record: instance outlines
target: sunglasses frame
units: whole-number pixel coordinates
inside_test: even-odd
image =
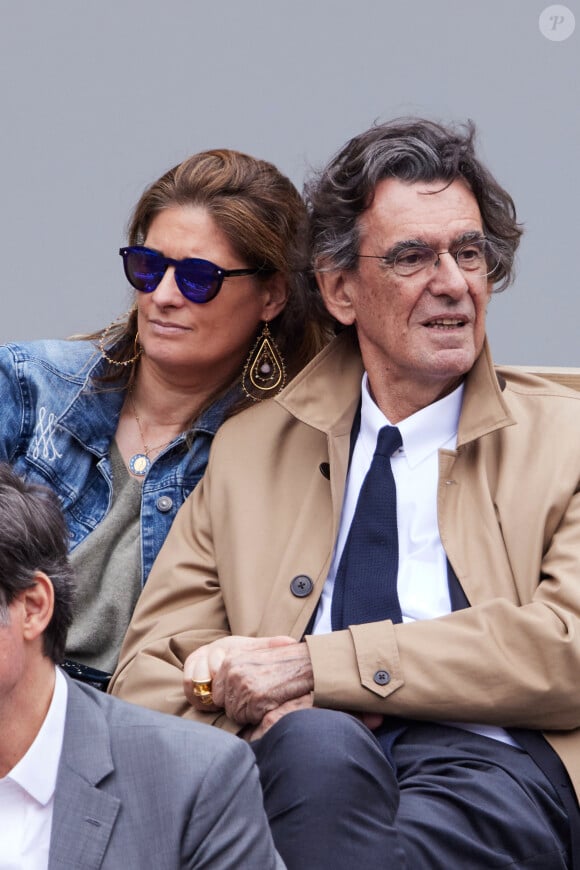
[[[119,253],[122,257],[125,275],[132,287],[139,292],[148,293],[154,292],[161,282],[169,265],[174,267],[175,282],[180,292],[187,300],[197,304],[205,304],[215,298],[220,291],[225,278],[255,275],[259,273],[270,273],[274,271],[263,267],[227,270],[208,260],[200,258],[186,258],[177,260],[167,257],[160,252],[145,246],[127,246],[119,249]],[[128,268],[127,259],[130,254],[145,254],[156,258],[158,264],[163,270],[158,282],[150,289],[136,286]],[[184,282],[184,277],[179,270],[189,267],[194,271],[198,264],[205,268],[209,267],[213,270],[212,287],[207,289],[207,297],[202,299],[195,297],[195,293]]]

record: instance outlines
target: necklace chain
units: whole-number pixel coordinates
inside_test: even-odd
[[[151,452],[159,450],[171,443],[173,437],[159,445],[149,447],[146,442],[140,418],[137,412],[133,396],[132,390],[129,390],[129,396],[134,416],[136,420],[140,435],[143,444],[144,452],[134,454],[129,461],[129,469],[131,473],[138,477],[143,477],[148,473],[151,463],[149,456]]]
[[[158,445],[149,447],[146,442],[140,418],[137,412],[133,396],[132,390],[129,390],[129,396],[134,416],[136,420],[144,449],[144,455],[148,458],[150,452],[161,449],[169,444],[173,439],[173,437],[166,441]]]

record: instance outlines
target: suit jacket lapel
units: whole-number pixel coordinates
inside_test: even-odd
[[[68,680],[67,718],[56,789],[50,850],[49,869],[65,866],[81,866],[87,870],[98,870],[101,866],[121,803],[119,799],[99,789],[99,784],[114,771],[107,719],[97,699],[73,681]]]

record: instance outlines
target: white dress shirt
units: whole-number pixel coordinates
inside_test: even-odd
[[[397,591],[404,622],[433,618],[451,612],[446,555],[439,535],[437,511],[437,498],[440,449],[456,449],[457,432],[463,397],[463,384],[456,390],[398,423],[403,445],[391,457],[391,466],[396,487],[399,560]],[[341,556],[352,521],[361,487],[372,462],[380,428],[392,424],[376,405],[369,392],[367,373],[362,378],[360,430],[354,448],[347,478],[338,536],[329,573],[324,585],[313,629],[314,634],[331,632],[331,605],[335,579]],[[450,724],[514,745],[515,741],[502,729],[486,725],[449,722]]]
[[[444,615],[451,611],[447,574],[446,556],[439,536],[437,516],[438,452],[440,448],[455,449],[463,392],[462,384],[455,391],[397,424],[404,445],[392,456],[391,463],[397,494],[397,520],[399,549],[398,596],[404,622]],[[349,469],[337,541],[330,570],[323,591],[313,633],[331,632],[331,601],[337,569],[354,514],[360,490],[373,458],[380,428],[391,424],[370,397],[366,372],[363,377],[360,428]]]
[[[68,687],[60,669],[56,668],[55,688],[47,715],[34,741],[24,756],[0,782],[0,870],[47,870],[52,822],[55,788],[64,735]]]

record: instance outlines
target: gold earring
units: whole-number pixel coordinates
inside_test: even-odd
[[[134,341],[134,355],[130,359],[121,361],[113,358],[108,354],[105,348],[107,337],[115,327],[120,325],[125,318],[120,318],[110,323],[104,330],[98,342],[98,346],[101,354],[108,363],[114,366],[121,367],[129,366],[138,360],[142,353],[142,348],[139,342],[139,334],[137,330]]]
[[[258,337],[247,359],[242,375],[241,384],[245,394],[254,401],[268,398],[282,390],[286,382],[286,374],[284,361],[266,322],[265,321],[261,333]]]

